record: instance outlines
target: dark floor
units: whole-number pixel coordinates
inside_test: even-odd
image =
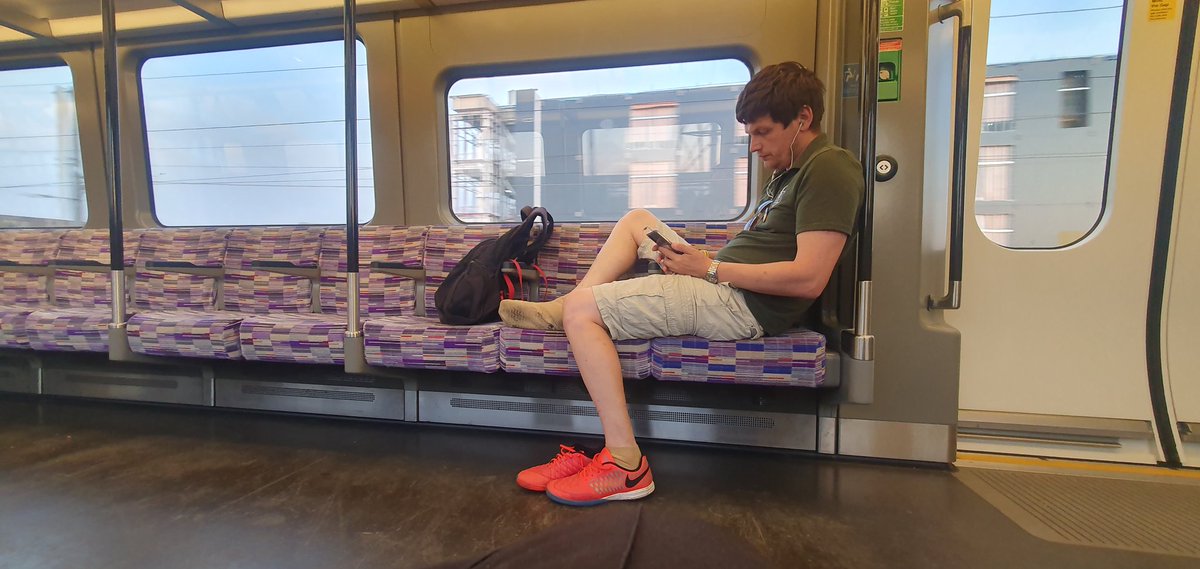
[[[601,509],[570,509],[518,488],[513,481],[517,470],[553,455],[558,436],[59,400],[36,400],[0,395],[0,568],[285,568],[416,567],[488,551],[567,520],[596,514]],[[832,461],[785,454],[646,443],[659,490],[642,503],[646,509],[711,521],[750,543],[780,567],[861,568],[888,567],[954,568],[1015,567],[1195,567],[1196,560],[1054,544],[1028,535],[945,471]],[[600,508],[629,508],[633,504],[611,504]]]

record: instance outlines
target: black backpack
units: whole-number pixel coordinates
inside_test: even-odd
[[[546,209],[526,207],[521,210],[522,223],[512,228],[500,237],[488,239],[479,243],[458,262],[435,293],[435,303],[441,323],[453,325],[472,325],[499,320],[498,309],[500,301],[504,296],[512,296],[513,287],[502,272],[505,263],[514,261],[525,264],[535,263],[539,252],[550,238],[554,225],[553,218]],[[531,243],[530,238],[534,224],[540,220],[541,231]]]

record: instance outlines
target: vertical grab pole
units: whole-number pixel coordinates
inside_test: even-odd
[[[104,58],[105,123],[106,129],[105,148],[107,152],[109,225],[110,237],[110,273],[112,300],[111,304],[112,312],[110,328],[117,329],[124,327],[126,319],[126,301],[124,271],[124,253],[121,187],[121,171],[118,102],[119,86],[118,82],[116,48],[115,0],[102,0],[102,38]]]
[[[357,142],[358,138],[357,125],[356,38],[356,0],[344,0],[344,45],[346,185],[347,221],[346,229],[347,251],[348,322],[346,334],[348,338],[360,338],[362,333],[361,326],[359,296],[359,239],[357,184]]]
[[[862,56],[860,99],[861,132],[860,139],[860,158],[864,176],[864,197],[862,209],[862,227],[858,238],[855,310],[852,347],[849,353],[853,359],[867,361],[874,359],[874,337],[871,333],[873,224],[877,111],[880,6],[878,0],[863,0],[863,26],[864,50]]]
[[[960,309],[962,292],[964,234],[967,129],[971,57],[972,25],[970,16],[971,6],[968,0],[958,0],[937,7],[937,22],[943,22],[957,16],[959,23],[955,85],[951,193],[951,207],[948,285],[946,295],[940,298],[927,297],[927,309],[932,310]]]

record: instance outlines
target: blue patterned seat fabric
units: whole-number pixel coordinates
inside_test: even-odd
[[[692,336],[663,338],[656,338],[651,342],[653,375],[661,380],[803,387],[817,387],[825,380],[825,336],[809,330],[793,330],[779,336],[761,338],[757,340],[727,341],[714,341]]]

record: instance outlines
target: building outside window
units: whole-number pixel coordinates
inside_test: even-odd
[[[1017,78],[1012,76],[1001,76],[999,77],[987,77],[985,85],[982,126],[983,132],[998,132],[1011,130],[1015,129],[1015,106]]]
[[[1090,90],[1088,82],[1088,73],[1085,69],[1081,71],[1064,71],[1062,77],[1062,86],[1059,90],[1062,96],[1062,111],[1059,125],[1064,128],[1088,127],[1088,97]]]
[[[1014,162],[1012,150],[1013,146],[981,146],[979,155],[976,200],[981,202],[1012,201],[1012,174]]]
[[[749,194],[749,176],[737,173],[734,162],[749,155],[748,142],[734,116],[735,100],[751,74],[745,63],[730,59],[515,75],[465,78],[454,82],[447,91],[447,122],[452,186],[471,184],[475,189],[473,203],[468,194],[451,187],[451,211],[461,221],[518,221],[517,205],[544,205],[560,220],[587,221],[617,220],[632,207],[652,208],[662,220],[733,220],[744,212]],[[476,153],[483,145],[490,149],[483,155]]]

